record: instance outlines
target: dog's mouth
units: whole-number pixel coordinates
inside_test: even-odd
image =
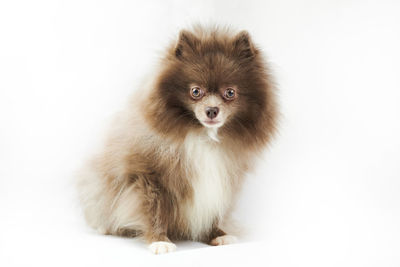
[[[203,126],[204,125],[207,127],[213,127],[222,125],[222,122],[219,120],[205,120],[201,122],[203,122]]]

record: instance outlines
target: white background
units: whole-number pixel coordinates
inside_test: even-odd
[[[400,1],[192,1],[171,0],[157,1],[2,1],[0,5],[0,266],[126,266],[168,265],[199,266],[400,266]],[[279,94],[282,116],[280,133],[248,181],[239,202],[235,217],[248,232],[237,245],[213,248],[198,243],[180,242],[176,253],[159,257],[151,255],[142,241],[97,235],[85,226],[76,204],[71,178],[76,170],[96,144],[110,118],[124,103],[156,60],[159,53],[181,28],[194,22],[225,24],[250,31],[255,41],[268,56],[280,88]]]

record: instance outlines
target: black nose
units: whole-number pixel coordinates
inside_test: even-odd
[[[217,116],[219,112],[219,108],[217,107],[207,107],[205,111],[206,111],[206,114],[208,118],[212,119],[216,117],[217,117]]]

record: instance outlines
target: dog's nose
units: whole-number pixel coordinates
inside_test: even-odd
[[[205,111],[206,111],[206,114],[208,118],[212,119],[216,117],[217,117],[217,116],[219,112],[219,108],[217,107],[207,107]]]

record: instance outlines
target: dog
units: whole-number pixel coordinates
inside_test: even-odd
[[[251,169],[255,159],[271,141],[276,131],[277,119],[276,89],[261,51],[253,42],[247,31],[235,32],[226,28],[194,26],[191,30],[181,30],[178,37],[166,50],[157,68],[145,85],[138,89],[112,126],[103,150],[91,159],[80,172],[78,183],[79,198],[88,224],[102,233],[124,236],[142,236],[149,244],[150,250],[156,254],[174,251],[176,247],[172,240],[192,240],[214,245],[223,245],[235,242],[236,238],[224,232],[220,226],[231,210],[246,174]]]

